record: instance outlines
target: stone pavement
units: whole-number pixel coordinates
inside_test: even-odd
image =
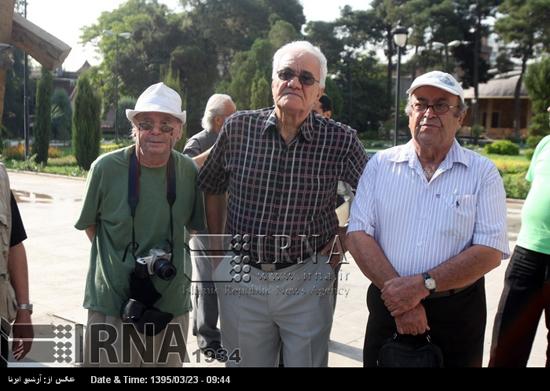
[[[9,175],[13,192],[16,196],[28,236],[25,242],[29,263],[31,300],[34,304],[33,322],[37,324],[72,325],[86,323],[86,312],[82,307],[84,285],[88,262],[90,244],[84,232],[77,231],[73,226],[79,211],[85,183],[83,179],[11,171]],[[366,290],[369,282],[360,272],[351,257],[347,254],[348,263],[343,265],[340,272],[339,290],[330,345],[329,367],[361,367],[363,338],[368,314],[365,302]],[[486,276],[488,319],[484,367],[487,363],[491,330],[503,283],[503,276],[508,262],[507,260]],[[532,368],[545,366],[545,352],[546,346],[545,325],[541,322],[529,363]],[[520,224],[521,201],[508,200],[508,224],[511,250],[513,249]],[[219,363],[207,363],[203,356],[196,354],[196,341],[190,332],[188,345],[192,361],[186,366],[193,367],[207,366],[220,367]],[[15,366],[71,366],[71,364],[45,364],[32,360],[33,353],[31,349],[30,358],[23,363],[9,364]]]

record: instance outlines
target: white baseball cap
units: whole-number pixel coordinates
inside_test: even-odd
[[[143,112],[159,112],[169,114],[181,120],[184,125],[186,121],[186,111],[181,111],[182,101],[180,96],[178,93],[161,82],[150,86],[141,94],[136,103],[134,110],[128,109],[126,111],[127,118],[131,121],[136,114]]]
[[[406,92],[407,94],[411,94],[418,88],[424,86],[431,86],[442,89],[460,97],[462,103],[464,103],[464,91],[462,87],[453,76],[447,73],[439,71],[431,71],[420,76],[416,78],[413,82],[411,86]]]

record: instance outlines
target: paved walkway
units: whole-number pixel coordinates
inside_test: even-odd
[[[85,234],[74,229],[73,225],[80,209],[85,182],[81,179],[11,171],[10,175],[11,187],[17,198],[28,236],[25,244],[29,260],[31,297],[35,310],[32,321],[36,324],[86,324],[86,313],[82,306],[85,276],[87,270],[90,244]],[[340,273],[339,290],[330,345],[329,367],[361,367],[363,338],[368,314],[365,302],[366,291],[369,281],[364,277],[348,254],[348,264],[343,265]],[[501,266],[487,275],[488,322],[484,365],[486,365],[494,316],[502,288],[504,274],[508,261],[504,261]],[[513,249],[520,224],[521,201],[508,200],[508,223],[511,250]],[[545,366],[545,324],[541,323],[529,365],[535,367]],[[206,363],[202,355],[192,354],[190,366],[222,366],[217,363]],[[196,341],[190,333],[189,352],[196,352]],[[36,362],[31,361],[18,365],[33,366],[43,366]],[[49,366],[67,366],[71,364],[45,364]]]

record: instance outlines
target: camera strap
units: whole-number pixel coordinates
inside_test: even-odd
[[[137,158],[137,153],[135,150],[131,153],[128,182],[128,201],[131,209],[132,225],[132,240],[125,249],[123,260],[124,263],[128,249],[131,245],[133,258],[137,260],[136,252],[139,246],[135,239],[135,216],[137,207],[139,200],[139,179],[141,172],[141,167],[138,159]],[[171,239],[167,241],[170,247],[169,252],[172,253],[173,249],[173,238],[174,234],[173,221],[173,208],[176,198],[176,173],[174,160],[171,153],[167,167],[167,200],[170,207],[170,225]]]

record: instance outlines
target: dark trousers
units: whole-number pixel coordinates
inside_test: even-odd
[[[440,298],[426,299],[421,302],[425,308],[430,329],[429,334],[433,343],[439,346],[442,351],[445,367],[480,367],[482,363],[484,338],[486,323],[486,305],[484,277],[466,289],[451,296]],[[394,318],[390,314],[380,297],[380,290],[371,283],[367,295],[367,304],[369,311],[364,347],[363,358],[365,367],[376,367],[380,349],[384,341],[392,336],[397,332]]]
[[[495,319],[489,367],[526,367],[542,313],[544,310],[547,329],[550,327],[550,255],[540,253],[516,246],[505,275],[504,287]],[[550,353],[547,347],[547,357],[546,366],[549,366]]]

